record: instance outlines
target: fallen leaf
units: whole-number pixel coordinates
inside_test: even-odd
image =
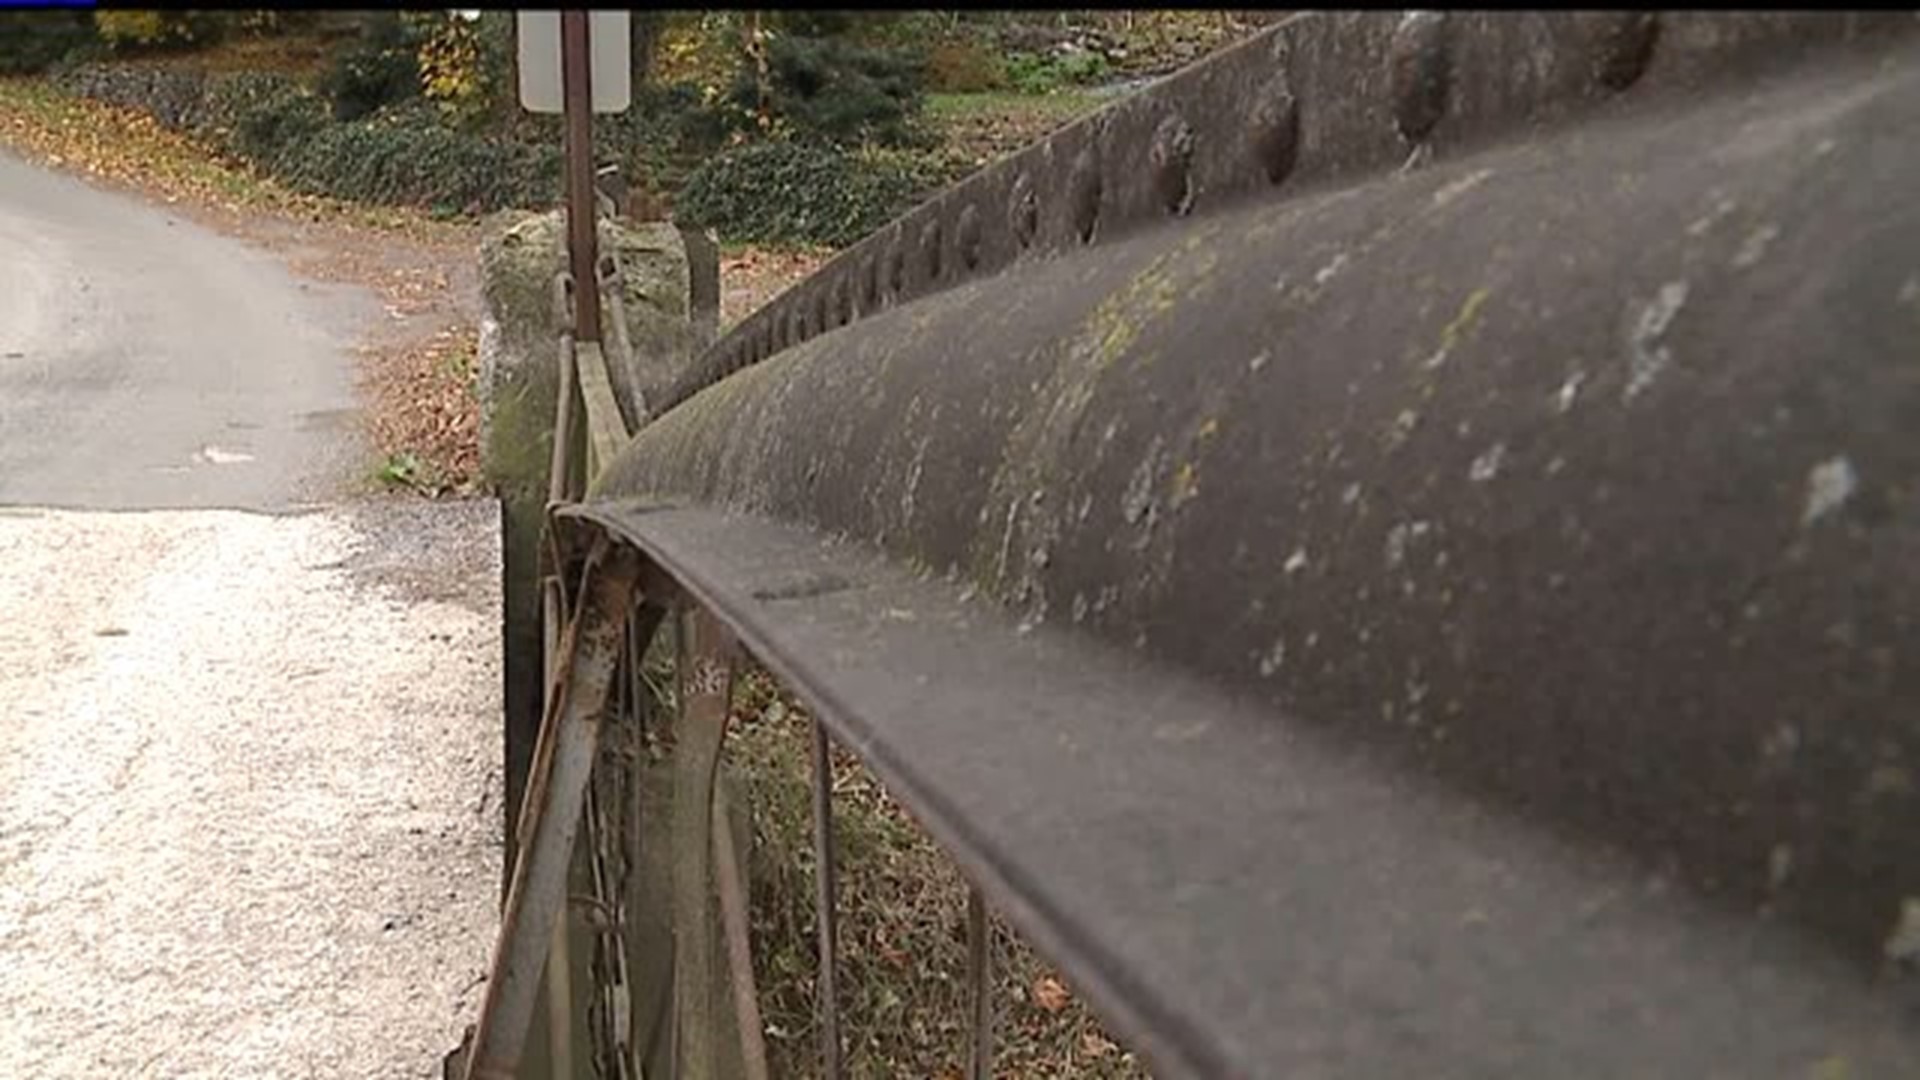
[[[1047,1012],[1056,1013],[1066,1008],[1072,1001],[1071,993],[1062,981],[1052,976],[1042,976],[1033,986],[1033,997],[1036,1005]]]

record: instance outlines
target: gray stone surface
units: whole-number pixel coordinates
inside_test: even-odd
[[[519,803],[520,781],[530,759],[542,702],[539,667],[542,645],[537,584],[538,542],[548,496],[560,326],[555,309],[553,281],[565,265],[564,216],[558,211],[542,214],[502,213],[487,223],[481,249],[481,287],[484,309],[479,348],[483,473],[503,502],[505,571],[503,586],[506,662],[506,797],[509,816]],[[631,350],[629,363],[609,363],[611,382],[630,426],[642,415],[642,398],[654,399],[691,360],[696,341],[691,311],[688,250],[680,230],[667,223],[632,224],[601,219],[599,226],[600,253],[613,256],[622,273],[620,303],[603,305],[603,332],[608,343],[624,342]],[[617,309],[625,317],[618,334],[609,321]]]
[[[565,267],[564,216],[556,211],[542,214],[510,213],[496,216],[489,224],[482,246],[482,291],[490,327],[482,359],[484,384],[493,392],[514,384],[519,370],[530,364],[551,368],[559,326],[554,318],[553,279]],[[695,338],[689,327],[692,294],[687,246],[680,230],[667,223],[633,224],[602,219],[599,224],[600,252],[615,257],[622,276],[621,306],[626,316],[625,334],[636,350],[631,369],[612,372],[624,408],[632,415],[636,391],[650,395],[667,384],[689,360]],[[603,336],[612,341],[611,306],[603,306]]]

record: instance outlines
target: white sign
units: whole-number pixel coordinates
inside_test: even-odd
[[[519,95],[523,107],[532,112],[562,113],[563,103],[560,14],[557,10],[517,12]],[[592,112],[619,113],[631,105],[631,52],[629,12],[625,10],[590,11],[589,21]]]

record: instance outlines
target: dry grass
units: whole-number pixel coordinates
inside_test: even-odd
[[[964,1075],[971,1005],[966,980],[966,881],[909,814],[850,754],[835,752],[835,820],[839,846],[840,1014],[849,1076],[958,1078]],[[761,671],[751,668],[740,681],[727,759],[751,791],[754,839],[750,879],[756,971],[775,1076],[818,1076],[815,1017],[814,876],[810,774],[811,722],[805,710]],[[1111,1038],[1058,974],[995,919],[996,1076],[1139,1078],[1148,1076],[1143,1063]]]
[[[926,116],[940,140],[949,175],[962,175],[1015,152],[1099,108],[1110,100],[1086,93],[1064,92],[1047,95],[1024,95],[1000,92],[929,95]]]
[[[720,323],[722,332],[767,303],[787,288],[803,279],[832,257],[831,251],[780,251],[749,247],[737,247],[724,252],[720,263],[721,289]]]

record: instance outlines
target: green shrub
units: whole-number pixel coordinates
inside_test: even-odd
[[[775,38],[768,49],[765,86],[751,64],[742,66],[732,96],[743,111],[751,113],[763,99],[775,120],[796,137],[848,145],[871,142],[886,145],[906,145],[918,136],[912,124],[920,112],[925,72],[923,58],[908,50],[868,47],[842,38],[792,36]]]
[[[279,162],[279,177],[296,190],[363,202],[418,206],[442,212],[488,212],[510,206],[539,206],[551,203],[559,192],[560,158],[557,149],[465,134],[445,127],[433,108],[416,106],[382,113],[356,122],[323,124],[314,134],[290,146]]]
[[[678,82],[667,86],[636,84],[632,108],[623,113],[594,118],[595,147],[600,163],[617,163],[627,181],[658,195],[677,190],[700,161],[721,149],[734,128],[722,111],[705,101],[698,85]],[[546,141],[557,143],[560,137],[558,125],[553,125]]]
[[[93,21],[100,38],[114,50],[135,52],[184,48],[216,42],[224,36],[225,25],[217,12],[178,10],[109,10],[94,13]]]
[[[366,22],[360,37],[339,49],[320,80],[321,89],[331,104],[334,118],[344,121],[358,120],[383,108],[417,98],[423,86],[418,60],[419,37],[414,28],[399,12],[381,12]]]
[[[682,82],[659,88],[647,87],[637,88],[634,115],[639,117],[648,134],[657,134],[671,153],[703,157],[721,148],[733,130],[726,109],[705,99],[701,86],[693,83]]]
[[[724,240],[774,245],[845,246],[867,235],[906,209],[924,186],[924,178],[898,155],[854,154],[831,148],[792,142],[753,143],[715,155],[693,172],[674,204],[678,220],[715,230]]]
[[[1096,84],[1111,76],[1111,66],[1103,54],[1092,50],[1080,49],[1065,52],[1013,53],[1007,57],[1004,68],[1007,85],[1016,92],[1031,95],[1051,94],[1068,87]]]
[[[249,72],[215,78],[208,84],[197,133],[238,158],[271,173],[277,171],[287,156],[315,137],[330,123],[324,101],[287,76],[275,73]]]
[[[96,40],[89,12],[44,11],[0,11],[0,75],[37,74],[53,66],[74,50]]]
[[[51,69],[56,85],[65,92],[118,107],[144,111],[165,128],[175,131],[193,130],[202,109],[206,93],[206,78],[201,72],[185,69],[98,62],[72,63],[89,50],[84,45]]]

